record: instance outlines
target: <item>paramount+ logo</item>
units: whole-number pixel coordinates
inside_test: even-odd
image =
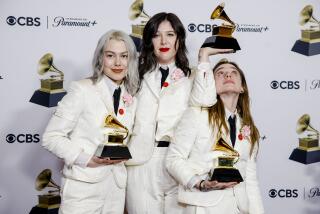
[[[11,144],[14,143],[39,143],[40,141],[40,135],[38,134],[18,134],[16,135],[12,134],[8,134],[6,137],[6,142]]]
[[[270,189],[269,192],[269,197],[272,198],[297,198],[299,196],[298,191],[297,189]]]
[[[6,20],[7,24],[11,26],[17,25],[22,26],[29,26],[39,27],[41,25],[40,18],[41,17],[26,17],[22,16],[18,17],[12,16],[8,16]]]

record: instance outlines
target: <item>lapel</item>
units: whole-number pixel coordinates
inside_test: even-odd
[[[170,93],[170,91],[173,91],[179,88],[181,83],[185,82],[188,78],[189,77],[184,76],[178,79],[173,79],[174,72],[178,69],[175,64],[175,63],[169,65],[169,74],[165,81],[166,83],[167,81],[168,85],[167,87],[162,87],[160,93],[160,97],[161,97],[166,94]]]
[[[103,102],[105,106],[108,111],[108,113],[113,115],[114,116],[115,116],[114,111],[113,102],[113,98],[108,87],[105,82],[104,79],[101,79],[96,85],[96,92]]]
[[[129,105],[128,107],[124,101],[124,98],[123,98],[125,94],[128,95],[129,95],[125,88],[123,84],[121,86],[121,93],[120,97],[118,110],[117,115],[118,116],[116,116],[118,120],[122,123],[125,121],[126,115],[130,114],[130,111],[131,109]],[[130,105],[132,105],[131,103]]]
[[[156,77],[155,79],[156,71],[155,69],[154,71],[146,73],[144,76],[145,82],[147,86],[152,93],[158,101],[159,99],[159,95],[157,83],[158,84],[160,85],[160,83],[156,82]]]

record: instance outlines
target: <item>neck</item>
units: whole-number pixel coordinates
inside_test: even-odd
[[[231,93],[229,94],[220,94],[220,97],[226,109],[227,108],[230,112],[234,113],[236,110],[238,100],[239,96],[239,94]]]

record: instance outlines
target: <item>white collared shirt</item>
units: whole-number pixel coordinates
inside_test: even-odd
[[[163,69],[169,68],[169,71],[167,79],[170,78],[171,75],[175,68],[177,68],[175,64],[175,62],[165,65],[158,64],[155,70],[156,74],[155,75],[155,82],[157,82],[158,83],[157,88],[158,94],[160,94],[161,88],[161,79],[162,75],[160,70],[159,69],[160,67],[165,68]]]
[[[123,88],[121,87],[123,84],[123,83],[120,85],[119,85],[109,78],[108,76],[104,75],[103,79],[108,87],[110,92],[111,96],[113,96],[114,91],[120,87]]]

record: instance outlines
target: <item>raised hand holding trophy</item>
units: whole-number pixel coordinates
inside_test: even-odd
[[[294,149],[289,158],[291,160],[292,160],[305,164],[309,164],[317,162],[320,162],[320,157],[319,136],[319,131],[314,128],[310,125],[310,116],[307,114],[303,114],[299,119],[297,123],[297,127],[296,132],[299,134],[305,133],[308,134],[304,137],[300,137],[299,140],[299,147]]]
[[[41,79],[41,88],[38,90],[36,90],[30,100],[30,102],[47,107],[52,107],[56,106],[58,102],[62,99],[66,92],[63,88],[63,84],[64,76],[63,72],[56,68],[53,63],[53,57],[51,53],[47,53],[39,60],[38,67],[38,74],[43,75],[47,73],[48,72],[50,72],[59,73],[55,75],[50,75],[48,79]]]
[[[232,37],[232,33],[234,32],[235,28],[236,27],[234,22],[228,17],[224,10],[225,3],[221,3],[220,5],[215,8],[211,15],[211,19],[220,19],[228,22],[228,24],[224,23],[220,26],[213,27],[212,32],[212,36],[207,38],[201,47],[209,47],[221,49],[232,49],[235,51],[240,50],[240,47],[236,39]]]
[[[132,25],[132,32],[130,35],[130,36],[133,40],[135,44],[137,51],[140,52],[142,39],[143,33],[144,28],[146,24],[150,17],[150,16],[146,14],[146,13],[143,9],[143,0],[135,0],[131,6],[130,5],[129,14],[129,18],[130,20],[134,20],[140,17],[142,20],[140,24],[138,24]]]
[[[47,194],[38,195],[38,205],[32,208],[32,209],[29,214],[58,214],[58,210],[60,206],[61,200],[61,198],[59,194],[60,188],[51,178],[52,173],[50,169],[45,169],[38,175],[36,179],[35,186],[38,191],[40,191],[48,187],[54,188],[56,190],[51,190],[46,193]]]
[[[238,169],[234,168],[234,164],[238,161],[239,157],[239,153],[231,146],[227,143],[226,143],[224,139],[220,137],[214,145],[213,148],[214,151],[220,151],[224,153],[224,155],[219,157],[218,158],[218,165],[210,174],[210,180],[213,181],[215,180],[219,182],[240,182],[244,181]]]
[[[100,144],[97,149],[95,153],[96,156],[102,158],[110,158],[111,160],[124,159],[131,159],[132,157],[127,146],[124,141],[127,137],[129,132],[127,128],[122,124],[113,116],[109,114],[109,115],[106,116],[105,121],[104,127],[105,129],[105,139],[104,143]]]

